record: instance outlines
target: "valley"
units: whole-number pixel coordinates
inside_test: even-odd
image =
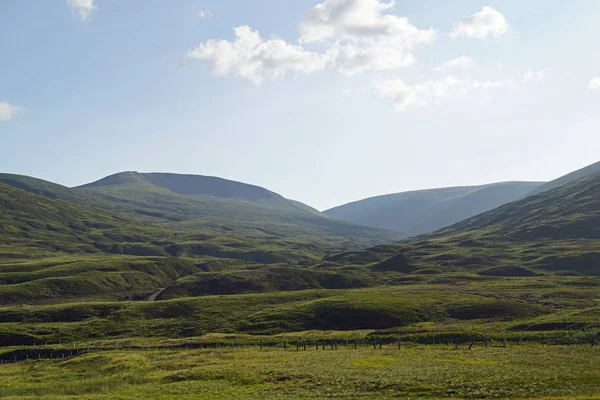
[[[574,352],[583,364],[590,362],[590,354],[576,349],[600,343],[600,175],[593,173],[541,193],[522,198],[430,233],[410,238],[397,232],[339,221],[261,188],[213,178],[151,174],[124,173],[75,189],[21,176],[0,175],[0,236],[0,359],[13,365],[0,374],[35,369],[65,368],[100,357],[115,366],[120,358],[141,360],[153,371],[158,357],[243,357],[251,366],[267,354],[274,358],[289,354],[301,370],[306,362],[358,364],[379,356],[391,361],[382,367],[388,374],[400,359],[420,363],[425,359],[415,358],[421,349],[438,365],[457,351],[467,357],[491,357],[492,364],[517,353],[535,358],[540,345]],[[444,396],[450,385],[442,380],[438,390],[393,389],[390,393],[417,397]],[[134,390],[170,394],[170,385],[148,380]],[[36,389],[26,380],[18,380],[6,393]],[[307,353],[311,348],[333,346],[340,353]],[[228,375],[222,379],[243,392],[249,388]],[[368,397],[370,392],[360,384],[352,389],[352,396]],[[57,388],[54,396],[82,395],[81,389],[65,392]],[[132,383],[114,384],[115,393],[124,393]],[[90,398],[101,395],[91,382]],[[260,389],[268,399],[267,385],[256,383]],[[203,377],[202,390],[213,390]],[[474,397],[470,388],[461,393]],[[295,389],[302,385],[291,377]],[[333,392],[344,393],[339,386]]]

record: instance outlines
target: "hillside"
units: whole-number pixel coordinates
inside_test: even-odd
[[[362,225],[404,232],[412,236],[434,231],[521,198],[542,184],[535,182],[507,182],[480,186],[443,188],[400,193],[375,197],[344,205],[323,212],[330,217]]]
[[[364,247],[380,243],[399,240],[405,236],[394,232],[365,227],[329,218],[308,206],[292,200],[288,200],[277,194],[260,187],[209,177],[169,174],[142,174],[127,172],[108,177],[97,182],[73,189],[27,176],[0,174],[0,181],[17,188],[55,200],[60,200],[117,215],[146,224],[156,225],[173,230],[191,230],[212,235],[243,236],[247,239],[287,239],[294,238],[303,243],[312,242],[322,251],[333,251],[355,247]]]
[[[194,194],[183,195],[138,178],[85,189],[72,189],[33,178],[15,175],[0,175],[0,304],[30,304],[51,302],[141,299],[189,275],[232,269],[247,269],[256,265],[284,264],[289,266],[314,263],[325,254],[400,239],[402,235],[330,219],[309,208],[262,189],[257,191],[266,195],[267,201],[257,205],[250,201]],[[310,278],[306,288],[330,287],[329,283]],[[240,289],[232,289],[246,292],[248,285],[240,285]],[[342,284],[350,288],[355,284]]]
[[[187,175],[163,173],[152,173],[122,172],[76,188],[85,191],[97,193],[104,193],[118,187],[135,187],[146,190],[161,189],[185,196],[208,196],[216,198],[240,200],[271,207],[293,210],[306,210],[307,206],[303,207],[275,193],[261,187],[215,177],[195,175]]]
[[[535,196],[530,196],[458,223],[447,228],[393,245],[387,245],[325,257],[324,261],[341,265],[360,265],[375,271],[391,271],[414,275],[424,274],[475,273],[486,276],[520,277],[552,274],[561,275],[600,275],[600,172]]]
[[[573,172],[554,180],[547,183],[535,189],[527,195],[534,195],[539,194],[558,187],[589,175],[600,172],[600,161],[579,170]]]
[[[195,229],[199,227],[217,232],[236,233],[251,237],[258,236],[336,236],[351,240],[359,247],[369,243],[398,240],[404,236],[392,232],[374,229],[334,220],[301,203],[286,199],[275,193],[259,187],[212,177],[170,174],[140,174],[131,171],[111,176],[94,183],[75,188],[78,192],[117,204],[122,210],[174,222],[179,226]]]
[[[152,229],[120,217],[65,201],[51,199],[24,191],[0,182],[0,239],[0,259],[23,255],[34,256],[38,254],[62,252],[99,252],[95,245],[116,243],[109,238],[128,236],[132,238]]]
[[[521,240],[548,239],[556,240],[569,239],[600,239],[600,172],[592,174],[537,195],[530,196],[520,201],[500,207],[491,211],[466,220],[435,234],[434,236],[475,231],[479,234],[486,233],[500,234],[504,236]]]

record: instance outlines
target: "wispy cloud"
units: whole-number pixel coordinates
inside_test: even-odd
[[[0,101],[0,122],[4,122],[12,120],[16,114],[19,110],[19,108],[15,106],[12,105],[6,101]]]
[[[467,37],[479,39],[484,39],[490,36],[494,36],[497,37],[507,33],[510,31],[510,27],[504,15],[495,9],[487,6],[480,11],[471,16],[464,19],[454,25],[454,30],[448,35],[452,38],[463,37]]]
[[[468,69],[473,67],[474,61],[469,57],[463,55],[448,61],[437,67],[435,69],[439,71],[445,71],[453,69]]]
[[[213,14],[210,10],[206,9],[205,10],[201,10],[198,14],[199,17],[203,19],[209,19],[213,17]]]
[[[489,102],[491,98],[490,92],[503,89],[508,90],[518,89],[525,84],[538,82],[546,76],[545,71],[534,71],[530,69],[525,74],[520,76],[494,80],[476,80],[468,78],[461,79],[451,76],[437,80],[430,80],[414,84],[410,84],[401,79],[381,80],[374,82],[374,89],[382,98],[391,100],[397,111],[405,111],[414,106],[440,105],[444,99],[453,98],[466,95],[470,93],[478,93],[485,94],[481,101]]]
[[[80,18],[83,22],[87,21],[91,14],[95,9],[96,7],[93,0],[66,0],[67,5],[68,5],[77,12]]]
[[[589,90],[600,90],[600,77],[596,77],[592,79],[591,80],[589,84]]]
[[[439,104],[442,99],[455,96],[466,94],[466,81],[450,76],[440,80],[431,80],[420,83],[411,85],[406,83],[401,79],[395,79],[379,81],[375,81],[373,86],[382,98],[391,100],[397,111],[405,111],[412,106],[426,106],[432,104]]]

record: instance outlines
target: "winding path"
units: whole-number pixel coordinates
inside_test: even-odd
[[[156,301],[157,297],[164,292],[165,289],[166,291],[166,288],[161,288],[150,296],[149,297],[147,301],[151,302]]]

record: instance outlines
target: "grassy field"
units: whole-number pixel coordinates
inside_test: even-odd
[[[154,302],[82,302],[69,304],[12,306],[0,308],[0,344],[26,345],[43,342],[56,343],[80,340],[105,340],[136,337],[181,338],[200,336],[212,333],[266,335],[289,334],[311,330],[324,331],[331,330],[342,331],[371,330],[372,335],[440,337],[445,339],[484,335],[497,338],[509,336],[519,337],[557,331],[559,337],[564,331],[585,333],[600,327],[600,287],[594,277],[541,277],[515,278],[467,276],[422,277],[423,282],[409,281],[402,285],[342,290],[311,290],[185,298]]]
[[[600,398],[600,371],[597,367],[600,356],[600,348],[583,347],[514,345],[505,347],[461,347],[457,350],[447,346],[406,346],[399,350],[390,344],[382,349],[343,347],[336,350],[317,351],[313,348],[306,351],[247,348],[241,349],[124,351],[94,352],[65,360],[38,360],[0,366],[0,399],[40,398],[47,399],[332,399],[460,398],[465,399],[587,399]]]

